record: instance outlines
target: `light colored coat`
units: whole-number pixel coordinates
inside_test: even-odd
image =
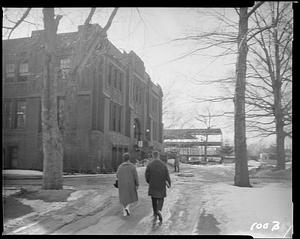
[[[125,206],[138,200],[138,196],[137,192],[136,187],[139,186],[138,176],[136,168],[131,162],[123,162],[119,167],[116,174],[118,179],[119,199],[121,204]]]

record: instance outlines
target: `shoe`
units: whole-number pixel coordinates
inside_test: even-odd
[[[157,214],[159,218],[159,220],[161,223],[163,219],[160,211],[158,211]]]
[[[131,216],[130,215],[129,209],[125,208],[125,209],[127,216]]]
[[[127,216],[127,213],[125,209],[123,209],[123,216]]]

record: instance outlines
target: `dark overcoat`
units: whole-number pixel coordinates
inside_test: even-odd
[[[120,203],[125,206],[138,200],[138,196],[136,188],[139,184],[137,171],[135,165],[134,165],[130,162],[123,162],[119,167],[116,174],[117,176],[118,181],[119,197]]]
[[[166,181],[171,187],[171,182],[168,169],[165,163],[163,162],[159,159],[154,159],[146,166],[145,177],[148,184],[149,184],[148,195],[155,198],[162,198],[166,197]]]
[[[177,155],[174,160],[174,166],[179,166],[179,157]]]

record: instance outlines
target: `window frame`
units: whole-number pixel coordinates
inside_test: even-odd
[[[5,129],[14,129],[14,101],[11,99],[4,99],[3,104],[4,112],[3,116],[4,126]]]
[[[13,82],[15,81],[16,73],[16,63],[14,62],[8,62],[10,63],[6,63],[5,66],[5,80],[6,84],[8,82]],[[9,71],[9,67],[8,67],[9,65],[13,66],[13,71]],[[12,76],[8,76],[8,73],[14,74]]]
[[[26,60],[22,60],[19,62],[18,69],[18,76],[17,81],[20,82],[26,81],[28,80],[29,72],[29,63],[27,59]],[[27,71],[22,71],[21,66],[26,64],[27,66]]]
[[[60,57],[59,62],[59,68],[61,73],[62,79],[66,79],[71,69],[71,60],[70,56],[62,56],[64,57]],[[68,62],[67,64],[65,63]]]
[[[26,114],[27,104],[25,99],[16,99],[15,102],[16,102],[15,105],[15,128],[18,129],[24,129],[26,125]],[[25,108],[24,111],[25,112],[19,111],[19,106],[18,108],[19,104],[18,106],[19,103],[24,103]],[[23,120],[23,125],[19,125],[19,116],[22,116]]]

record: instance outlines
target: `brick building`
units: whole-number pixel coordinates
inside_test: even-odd
[[[64,171],[95,171],[97,167],[107,171],[115,170],[121,162],[121,156],[123,152],[134,152],[139,145],[144,150],[151,149],[162,150],[162,90],[160,86],[153,83],[145,70],[143,61],[132,51],[128,53],[119,51],[112,43],[106,40],[106,53],[95,57],[89,62],[78,77],[78,92],[76,100],[76,117],[72,119],[76,129],[74,133],[74,143],[69,151],[64,156]],[[42,170],[43,159],[41,140],[41,104],[43,44],[43,31],[33,31],[31,37],[6,40],[3,40],[2,82],[3,86],[3,144],[2,148],[3,154],[3,168],[36,169]],[[58,117],[59,125],[63,109],[66,84],[65,74],[70,68],[73,44],[82,28],[80,25],[77,32],[65,33],[58,34],[57,66],[59,70],[58,85]],[[101,27],[97,24],[89,25],[89,32]]]

